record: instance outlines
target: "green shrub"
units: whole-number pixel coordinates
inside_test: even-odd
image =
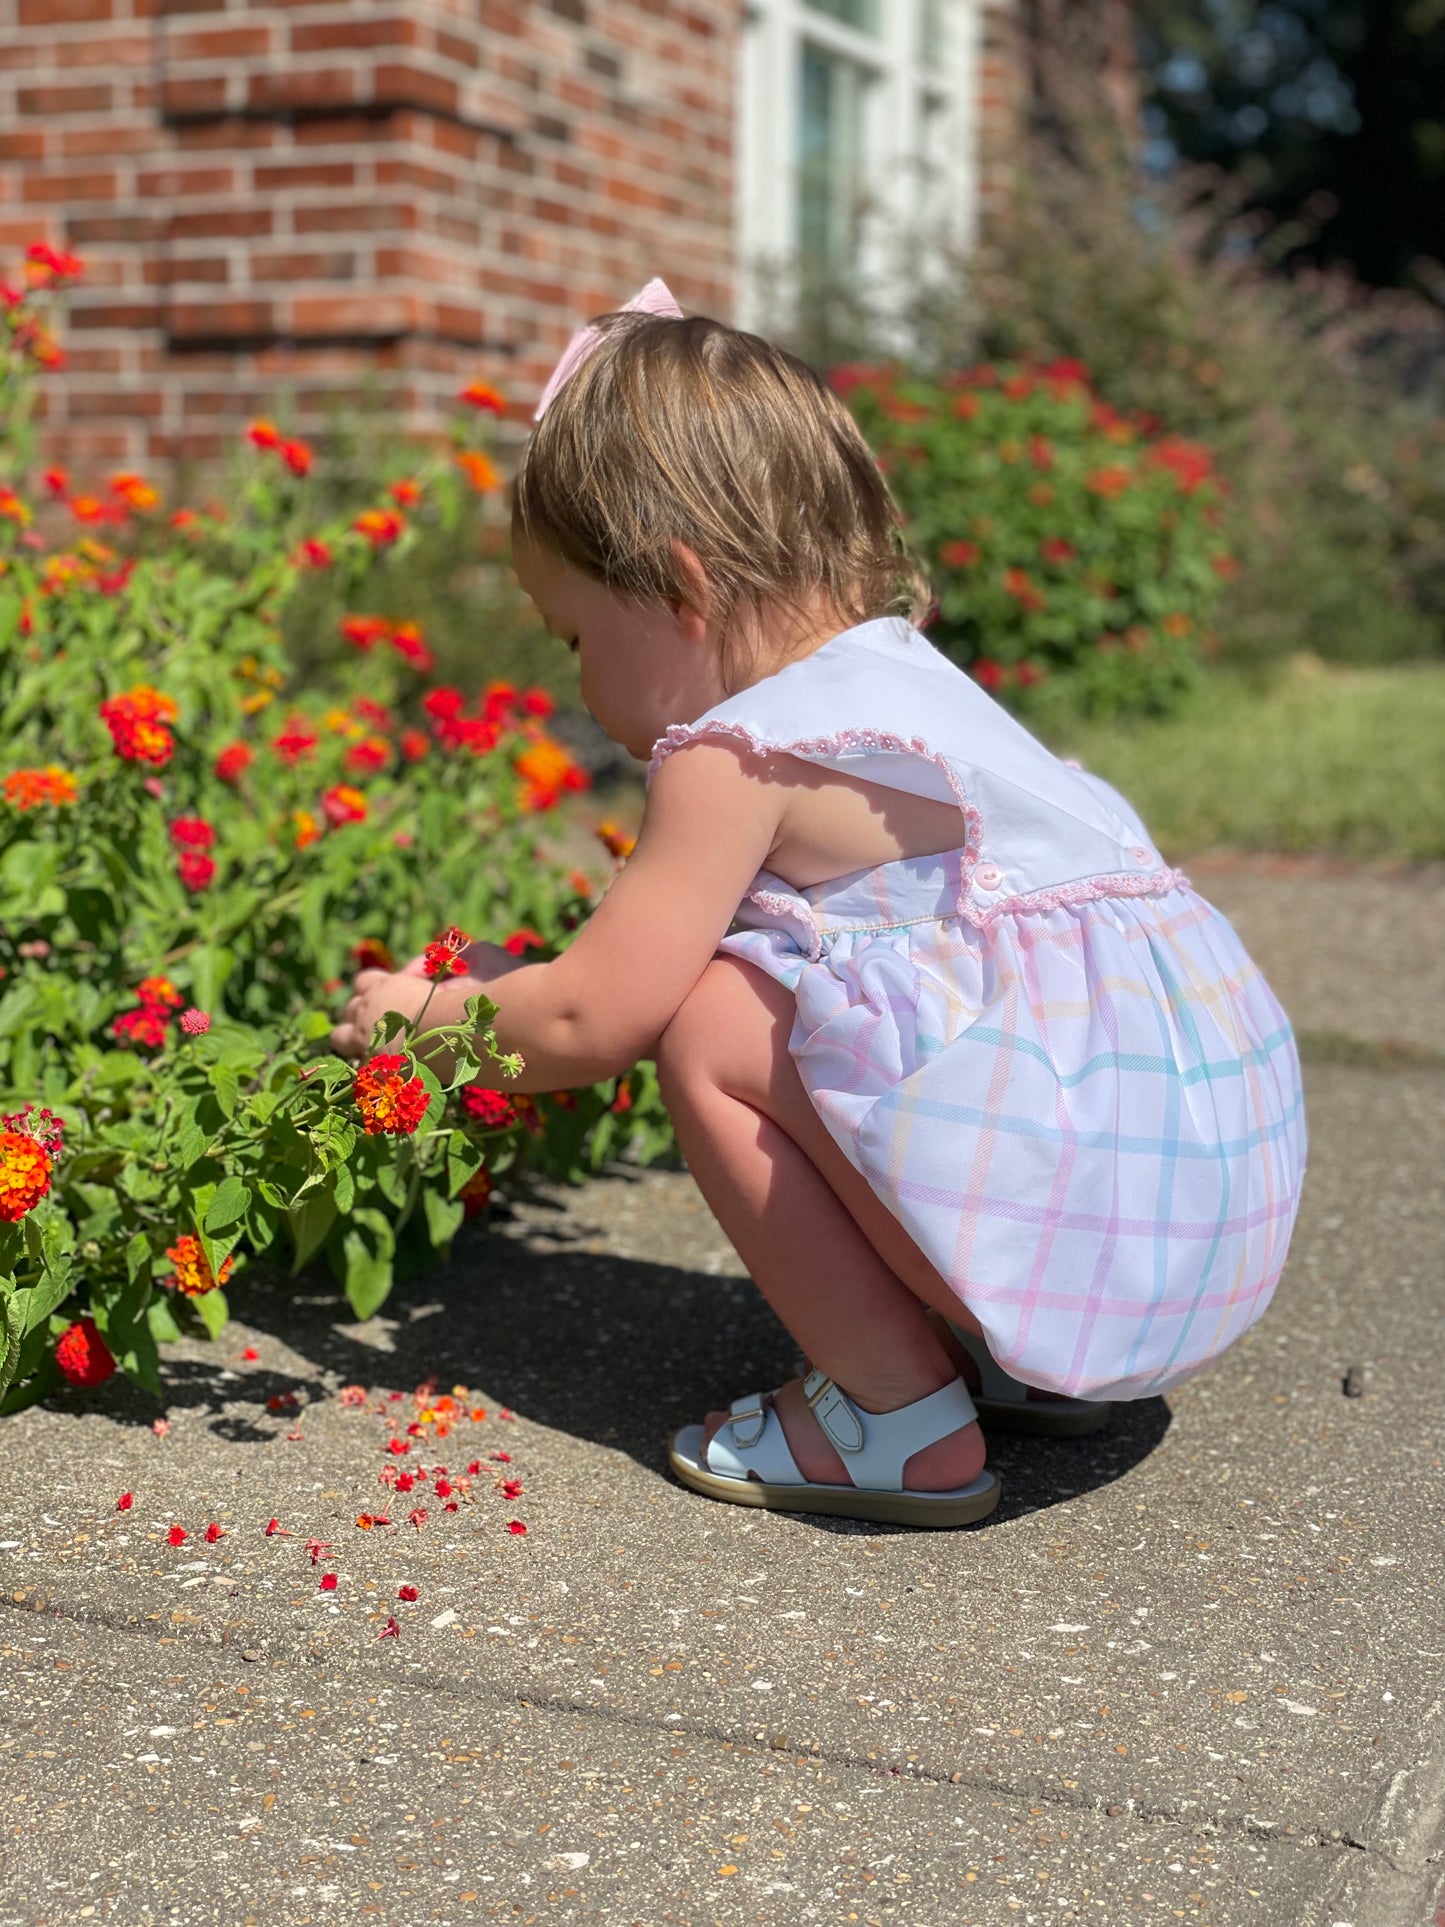
[[[367,505],[320,516],[311,449],[260,422],[234,506],[167,515],[154,485],[132,473],[80,494],[58,470],[27,483],[13,444],[0,504],[0,1410],[119,1366],[156,1392],[156,1345],[184,1330],[221,1330],[227,1277],[257,1256],[326,1257],[360,1317],[376,1310],[392,1285],[444,1254],[465,1212],[484,1207],[493,1176],[529,1161],[555,1176],[577,1176],[615,1149],[653,1156],[669,1141],[650,1066],[594,1089],[511,1099],[481,1088],[475,1055],[440,1081],[407,1025],[379,1027],[361,1072],[323,1048],[336,1017],[313,1006],[360,965],[422,951],[443,919],[540,960],[557,953],[589,912],[589,881],[545,857],[537,837],[543,816],[588,779],[545,727],[554,703],[540,688],[440,686],[421,626],[376,612],[371,591],[386,558],[402,580],[418,529],[457,520],[473,477],[492,485],[485,451],[463,441],[374,482]],[[339,651],[302,684],[285,645],[287,610],[321,576],[344,605]],[[0,386],[23,398],[38,337],[24,316],[61,273],[51,269],[9,307],[0,347]]]
[[[842,367],[830,374],[869,438],[905,516],[907,538],[928,564],[938,595],[929,636],[986,687],[1019,708],[1063,701],[1085,714],[1162,713],[1192,684],[1224,578],[1235,567],[1222,533],[1225,492],[1204,447],[1159,432],[1159,424],[1123,416],[1094,393],[1081,363],[1058,361],[1042,366],[976,366],[933,383],[895,368]]]
[[[1445,321],[1426,302],[1394,292],[1371,293],[1341,277],[1276,270],[1279,238],[1238,216],[1239,192],[1230,180],[1195,173],[1165,184],[1142,179],[1133,148],[1076,96],[1097,91],[1084,82],[1051,103],[1050,131],[1023,142],[1004,199],[966,252],[906,226],[892,232],[879,276],[840,275],[809,292],[792,327],[776,322],[781,339],[815,365],[887,359],[906,340],[908,362],[931,381],[976,359],[1046,364],[1064,356],[1090,368],[1097,391],[1121,412],[1149,415],[1208,445],[1234,490],[1231,547],[1239,568],[1218,613],[1221,652],[1246,665],[1306,651],[1364,663],[1438,653],[1445,644],[1445,426],[1436,407],[1414,395],[1420,367],[1439,366]]]

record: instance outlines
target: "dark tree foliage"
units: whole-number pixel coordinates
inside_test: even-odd
[[[1423,286],[1445,300],[1445,241],[1445,0],[1140,0],[1142,55],[1150,101],[1147,112],[1158,155],[1222,164],[1248,181],[1255,205],[1284,225],[1275,238],[1285,258],[1349,265],[1372,286]]]

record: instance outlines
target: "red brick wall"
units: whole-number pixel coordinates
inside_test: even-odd
[[[734,303],[734,95],[742,0],[46,0],[0,0],[0,270],[37,234],[81,252],[88,266],[63,330],[70,371],[48,388],[47,448],[57,457],[132,463],[218,454],[249,415],[269,412],[300,431],[315,431],[331,400],[361,393],[373,375],[414,428],[436,427],[463,379],[493,379],[527,412],[576,319],[622,302],[654,273],[663,273],[685,307],[729,317]]]

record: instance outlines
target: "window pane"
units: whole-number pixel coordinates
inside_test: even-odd
[[[879,0],[805,0],[805,4],[813,11],[824,14],[858,30],[876,36],[879,32]]]
[[[922,0],[919,22],[919,63],[934,72],[941,66],[944,53],[943,30],[943,0]]]
[[[800,253],[815,266],[843,266],[855,248],[855,204],[860,181],[864,71],[856,64],[806,44],[802,48],[800,75],[798,236]]]

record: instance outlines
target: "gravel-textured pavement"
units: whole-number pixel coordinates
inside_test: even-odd
[[[681,1489],[664,1469],[670,1430],[739,1393],[779,1383],[795,1355],[684,1173],[632,1173],[518,1202],[509,1218],[465,1231],[451,1264],[358,1326],[327,1279],[253,1281],[221,1343],[171,1348],[163,1437],[151,1402],[123,1383],[53,1401],[0,1426],[0,1630],[6,1687],[0,1925],[326,1922],[834,1923],[943,1927],[1066,1922],[1254,1927],[1429,1927],[1445,1876],[1445,1443],[1440,1404],[1445,1075],[1417,995],[1445,940],[1445,893],[1437,880],[1366,878],[1372,912],[1414,929],[1383,992],[1410,1020],[1393,1029],[1354,1022],[1333,929],[1359,912],[1362,882],[1215,869],[1195,881],[1236,918],[1306,1034],[1365,1041],[1377,1057],[1309,1064],[1312,1169],[1290,1266],[1267,1316],[1210,1372],[1081,1441],[992,1440],[1004,1503],[977,1529],[933,1534],[725,1507]]]

